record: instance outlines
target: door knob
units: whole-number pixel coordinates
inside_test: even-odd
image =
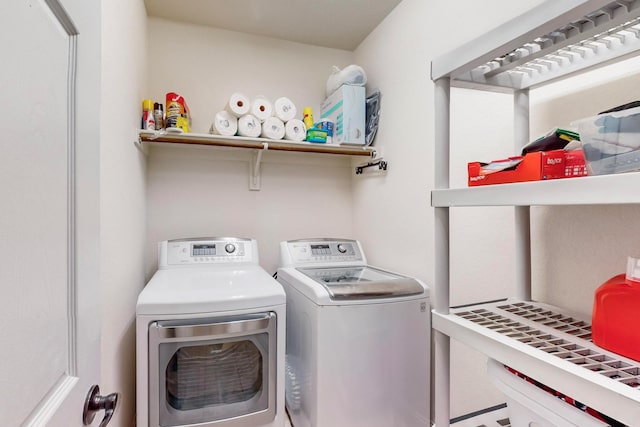
[[[104,417],[98,427],[106,427],[115,412],[118,400],[118,393],[113,393],[106,396],[101,396],[99,386],[94,384],[90,389],[85,400],[83,415],[83,421],[84,425],[89,425],[92,423],[97,412],[103,410],[105,411]]]

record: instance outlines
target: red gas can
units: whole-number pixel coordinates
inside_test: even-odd
[[[628,258],[627,273],[615,276],[600,286],[595,293],[592,317],[592,337],[595,344],[603,348],[640,362],[640,259]]]

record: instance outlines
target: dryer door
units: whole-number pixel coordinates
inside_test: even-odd
[[[269,313],[241,316],[152,322],[149,331],[149,414],[150,426],[186,426],[190,425],[226,427],[267,423],[275,419],[276,367],[276,313]]]

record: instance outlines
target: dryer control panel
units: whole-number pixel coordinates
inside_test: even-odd
[[[283,267],[325,263],[336,264],[365,265],[366,261],[361,246],[357,240],[336,239],[307,239],[303,240],[286,241],[281,243],[281,266]]]
[[[183,265],[191,266],[196,265],[204,265],[230,263],[258,263],[257,245],[255,240],[239,238],[196,238],[192,239],[184,239],[164,241],[159,244],[159,268]]]

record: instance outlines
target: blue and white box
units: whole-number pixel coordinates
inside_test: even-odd
[[[321,119],[330,121],[334,123],[333,140],[333,144],[356,145],[365,145],[365,87],[361,86],[355,86],[343,85],[330,95],[321,105]]]

